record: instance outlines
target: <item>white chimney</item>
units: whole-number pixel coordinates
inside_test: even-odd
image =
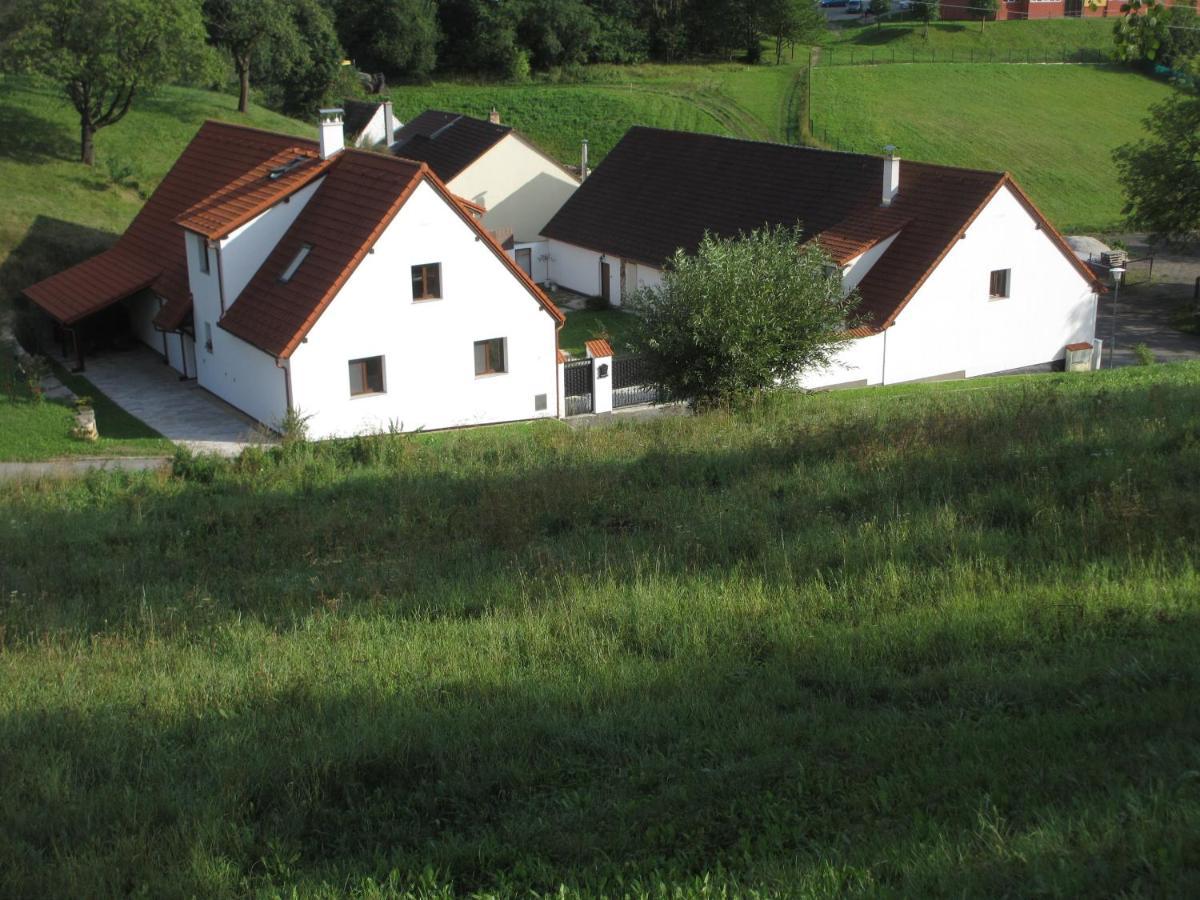
[[[394,135],[396,128],[392,101],[388,100],[383,102],[383,114],[385,135],[384,140],[385,146],[391,147],[395,139]]]
[[[588,177],[588,139],[583,139],[581,146],[581,155],[580,178],[581,182]]]
[[[896,146],[888,145],[884,148],[885,154],[883,162],[882,206],[890,206],[900,187],[900,159],[896,154]]]
[[[489,121],[493,124],[500,124],[501,122],[500,115],[495,107],[493,107],[490,112],[489,117]]]
[[[319,109],[320,154],[322,159],[327,159],[344,149],[345,141],[343,127],[343,120],[344,112],[342,108]]]

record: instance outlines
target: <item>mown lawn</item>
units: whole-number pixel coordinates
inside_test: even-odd
[[[1079,18],[990,22],[981,30],[978,22],[948,22],[931,23],[926,37],[924,24],[913,21],[898,21],[875,24],[853,23],[828,31],[822,45],[825,52],[832,51],[832,56],[825,61],[837,64],[848,61],[851,48],[860,62],[874,49],[878,60],[883,60],[893,49],[900,58],[909,56],[965,59],[973,52],[979,57],[992,55],[998,58],[1019,57],[1026,54],[1042,57],[1076,53],[1091,61],[1097,53],[1111,53],[1114,46],[1113,35],[1115,20],[1107,18]]]
[[[585,341],[597,338],[607,338],[615,351],[619,353],[627,349],[630,338],[636,324],[633,314],[617,309],[599,311],[583,310],[566,312],[566,322],[559,334],[559,348],[577,358],[585,355]]]
[[[0,462],[38,460],[70,456],[130,456],[170,454],[174,448],[171,443],[111,401],[83,377],[60,371],[58,376],[79,396],[92,397],[100,439],[94,442],[84,442],[69,436],[74,423],[74,408],[64,402],[51,400],[35,401],[23,376],[17,373],[11,346],[0,341]]]
[[[1083,66],[917,64],[818,68],[813,75],[812,108],[814,138],[828,147],[878,154],[886,144],[894,144],[906,158],[991,170],[1010,170],[1056,226],[1068,232],[1115,229],[1121,221],[1122,192],[1111,156],[1113,148],[1142,136],[1142,122],[1152,105],[1170,95],[1170,86],[1126,69]],[[1079,102],[1084,96],[1106,98],[1101,103]]]
[[[578,432],[550,423],[252,452],[237,463],[180,460],[176,475],[99,475],[68,484],[0,485],[0,892],[8,896],[384,896],[1195,896],[1200,890],[1200,718],[1194,712],[1200,672],[1200,366],[1184,365],[776,398],[747,413],[667,419]]]

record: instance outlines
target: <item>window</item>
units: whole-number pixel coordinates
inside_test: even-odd
[[[204,326],[205,344],[204,342],[205,350],[209,353],[213,353],[213,348],[212,327],[211,323],[205,322]]]
[[[474,342],[475,376],[497,374],[506,372],[505,346],[505,339],[499,338]]]
[[[990,298],[1005,298],[1009,296],[1010,269],[992,271],[990,277]]]
[[[349,376],[351,396],[360,396],[380,393],[384,393],[383,356],[368,357],[349,361]]]
[[[520,268],[524,271],[526,275],[532,277],[532,250],[529,248],[516,249],[515,260]]]
[[[209,247],[207,241],[202,236],[199,240],[199,268],[201,273],[208,274],[210,271]]]
[[[413,300],[437,299],[441,297],[440,280],[440,263],[412,266],[412,272]]]
[[[312,249],[312,245],[303,243],[295,256],[279,277],[279,282],[284,283],[289,282]]]

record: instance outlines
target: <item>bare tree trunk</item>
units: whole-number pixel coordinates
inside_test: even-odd
[[[248,110],[250,62],[249,58],[238,60],[236,65],[240,82],[239,93],[238,112],[245,114]]]
[[[88,118],[84,116],[81,119],[81,130],[80,157],[82,163],[89,166],[94,165],[94,135],[96,130]]]

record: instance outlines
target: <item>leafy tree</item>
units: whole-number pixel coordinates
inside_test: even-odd
[[[437,49],[441,34],[439,29],[437,4],[430,0],[337,0],[336,7],[338,33],[344,47],[359,68],[423,80],[428,78],[437,64]]]
[[[813,0],[765,0],[762,16],[762,26],[766,34],[774,40],[776,65],[781,64],[784,44],[789,43],[793,44],[811,41],[815,43],[817,38],[826,27],[825,17]]]
[[[1121,7],[1122,16],[1117,19],[1114,29],[1115,56],[1119,61],[1133,62],[1156,59],[1168,33],[1163,6],[1155,0],[1130,0]]]
[[[309,119],[338,79],[342,52],[329,10],[318,0],[289,0],[293,27],[284,39],[268,41],[260,44],[255,54],[253,66],[256,71],[268,73],[263,84],[269,105],[295,116]]]
[[[1126,197],[1124,211],[1132,227],[1149,231],[1157,241],[1180,242],[1200,237],[1200,97],[1191,92],[1180,91],[1171,98],[1153,107],[1144,123],[1148,137],[1116,149],[1114,157]]]
[[[930,23],[939,21],[941,17],[940,8],[940,0],[913,0],[910,9],[914,18],[924,23],[924,30],[923,35],[927,40]]]
[[[94,136],[98,130],[122,120],[138,93],[181,76],[202,60],[204,31],[197,0],[19,0],[5,17],[10,36],[6,42],[6,65],[62,86],[80,118],[80,161],[91,166],[94,162]]]
[[[731,240],[706,235],[695,255],[677,252],[664,272],[662,286],[640,291],[630,301],[640,320],[634,342],[649,361],[655,380],[671,395],[700,408],[738,401],[783,383],[791,383],[803,370],[830,364],[857,303],[857,295],[843,296],[840,274],[829,269],[829,257],[814,244],[803,244],[800,228],[765,228]]]
[[[972,5],[980,22],[981,28],[981,34],[984,30],[985,24],[988,18],[994,18],[998,14],[999,6],[999,0],[972,0]]]
[[[869,12],[875,17],[877,29],[881,27],[883,17],[887,15],[891,10],[891,0],[870,0],[868,8]]]
[[[258,52],[269,42],[276,42],[276,52],[299,52],[295,47],[302,42],[286,0],[204,0],[204,12],[210,40],[230,54],[239,78],[239,95],[238,112],[246,113],[248,106],[252,64]]]
[[[585,62],[595,42],[598,29],[595,18],[590,8],[579,0],[519,0],[514,5],[517,16],[517,36],[521,48],[528,51],[534,68],[543,70],[556,66],[577,64]]]

